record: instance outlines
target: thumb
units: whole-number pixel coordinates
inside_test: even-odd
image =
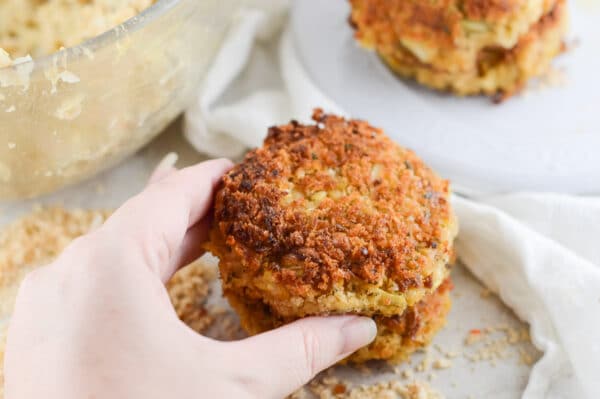
[[[229,344],[238,361],[235,372],[239,371],[238,377],[251,385],[247,388],[261,398],[279,398],[287,396],[308,382],[319,372],[345,358],[358,349],[370,343],[378,333],[374,321],[366,317],[350,316],[331,316],[306,318],[274,330],[244,340]]]

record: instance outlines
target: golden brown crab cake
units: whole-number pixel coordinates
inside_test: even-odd
[[[452,91],[460,95],[480,94],[509,96],[522,87],[529,79],[545,72],[553,59],[561,52],[568,23],[568,15],[565,0],[537,1],[516,0],[420,1],[351,0],[352,8],[351,23],[355,27],[357,40],[366,47],[375,49],[392,70],[404,77],[414,78],[422,84],[436,89]]]
[[[554,58],[563,51],[564,45],[563,39],[568,25],[568,16],[565,2],[560,0],[556,7],[536,24],[519,41],[516,46],[510,49],[506,49],[499,47],[483,49],[479,54],[476,63],[476,68],[460,72],[450,72],[434,69],[417,61],[411,53],[401,49],[391,56],[380,55],[393,71],[404,77],[412,78],[425,85],[440,90],[448,90],[460,95],[484,94],[496,96],[499,100],[509,97],[523,88],[530,79],[542,75],[548,70]]]
[[[446,323],[451,306],[450,292],[453,286],[450,277],[440,285],[437,290],[427,296],[413,307],[407,308],[403,314],[393,317],[374,317],[379,331],[374,341],[367,346],[360,349],[347,359],[350,362],[358,363],[370,360],[385,360],[392,363],[396,363],[407,360],[413,352],[428,345],[432,340],[438,331],[442,329]]]
[[[440,286],[437,290],[427,296],[414,306],[406,309],[401,315],[390,317],[374,316],[378,331],[375,340],[367,346],[360,349],[343,362],[358,363],[373,360],[384,360],[392,363],[396,363],[407,360],[413,352],[428,345],[436,334],[446,324],[446,317],[451,307],[450,292],[452,285],[449,277]],[[228,298],[232,306],[240,317],[240,321],[244,329],[251,334],[257,334],[278,327],[295,320],[293,317],[283,318],[272,313],[269,306],[259,301],[250,303],[231,293]]]
[[[449,202],[449,183],[439,177],[413,153],[395,144],[382,131],[361,120],[348,120],[316,110],[313,116],[315,125],[303,125],[296,122],[270,129],[263,147],[249,152],[243,161],[224,176],[222,185],[216,194],[214,222],[207,248],[221,259],[219,265],[225,294],[234,306],[239,303],[266,308],[274,318],[289,319],[313,315],[354,313],[368,316],[395,317],[436,290],[448,276],[457,224]]]

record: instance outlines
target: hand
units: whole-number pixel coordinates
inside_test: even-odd
[[[73,398],[276,398],[285,396],[307,382],[318,372],[345,357],[374,338],[376,330],[373,320],[352,316],[304,319],[270,332],[236,342],[219,342],[196,334],[177,318],[164,285],[177,269],[201,255],[199,244],[206,239],[213,191],[221,176],[231,165],[228,160],[213,160],[177,172],[173,169],[156,171],[147,189],[125,203],[102,227],[74,241],[53,263],[30,274],[21,285],[9,331],[5,361],[6,399]]]

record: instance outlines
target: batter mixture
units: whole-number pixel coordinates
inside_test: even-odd
[[[4,0],[0,0],[0,46],[13,58],[30,55],[34,58],[52,53],[64,47],[71,47],[107,31],[139,13],[153,4],[156,0]]]

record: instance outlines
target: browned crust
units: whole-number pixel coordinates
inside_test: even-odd
[[[462,12],[465,18],[476,20],[487,20],[491,21],[500,19],[515,11],[517,8],[519,1],[515,0],[463,0],[457,5]]]
[[[526,0],[444,0],[432,1],[406,0],[350,0],[353,11],[350,18],[351,26],[355,27],[357,40],[362,41],[366,39],[374,42],[378,46],[387,45],[401,36],[442,46],[457,47],[465,35],[460,23],[465,20],[475,20],[493,23],[516,13],[521,3]]]
[[[553,58],[563,51],[562,33],[566,24],[567,19],[566,0],[559,0],[554,8],[537,22],[519,41],[514,47],[507,49],[497,46],[491,46],[483,48],[478,52],[474,64],[475,70],[458,73],[454,73],[422,63],[409,51],[400,47],[389,57],[382,56],[391,69],[403,76],[415,78],[421,83],[436,89],[453,91],[460,95],[479,94],[485,94],[493,96],[494,101],[500,102],[520,91],[532,77],[541,75],[549,66]],[[493,86],[489,86],[490,79],[489,75],[498,74],[503,77],[495,81]]]
[[[453,287],[452,281],[448,277],[437,290],[427,296],[413,307],[407,309],[402,315],[395,317],[375,317],[374,319],[378,327],[378,333],[374,341],[367,346],[360,349],[347,359],[350,362],[358,363],[370,360],[384,360],[395,363],[407,360],[413,352],[428,345],[439,330],[443,328],[446,323],[447,316],[451,307],[450,292]]]
[[[525,16],[524,0],[449,0],[432,2],[412,0],[349,0],[352,6],[351,23],[354,27],[357,40],[364,45],[375,49],[394,71],[403,76],[413,78],[423,84],[436,89],[453,91],[459,95],[485,94],[504,99],[516,92],[531,78],[540,75],[558,53],[559,41],[566,28],[567,13],[565,0],[545,0],[539,8],[540,16],[526,24],[527,16],[535,15],[530,8]],[[472,33],[465,27],[482,22],[488,31],[484,33]],[[428,57],[418,56],[410,46],[421,48]],[[498,82],[494,84],[490,75],[498,73]],[[507,44],[507,38],[512,35],[514,40]],[[530,58],[537,58],[537,62],[529,62]]]
[[[522,47],[533,41],[535,41],[547,31],[556,27],[561,21],[566,13],[567,3],[566,5],[566,0],[557,0],[555,4],[548,13],[547,13],[536,23],[532,27],[520,40],[516,47],[510,50],[512,52],[518,51],[519,47]]]
[[[369,345],[361,349],[344,361],[358,363],[370,360],[386,360],[394,362],[405,361],[412,352],[429,344],[434,335],[445,325],[447,315],[450,309],[450,300],[449,295],[453,285],[449,277],[441,284],[437,290],[425,297],[413,307],[407,309],[400,315],[393,317],[374,317],[378,330],[375,340]],[[230,293],[228,299],[240,317],[243,328],[250,334],[256,334],[276,328],[293,321],[295,318],[280,317],[271,310],[269,306],[258,302],[248,302],[243,298]]]
[[[439,46],[446,46],[459,48],[467,35],[460,24],[464,21],[486,22],[492,24],[516,17],[521,12],[521,7],[528,0],[441,0],[433,1],[411,0],[349,0],[352,7],[352,12],[349,21],[355,31],[355,35],[358,41],[366,40],[376,44],[376,46],[387,45],[401,37],[407,37]],[[543,9],[548,11],[555,6],[556,0],[546,0],[543,4]]]
[[[403,314],[395,317],[373,317],[377,324],[386,329],[400,335],[407,341],[412,341],[419,340],[420,334],[429,320],[438,318],[443,316],[444,306],[444,296],[454,288],[451,279],[447,278],[439,287],[435,292],[429,295],[412,307],[407,308]]]
[[[448,257],[452,250],[452,241],[442,238],[452,219],[448,182],[440,178],[413,153],[392,142],[382,131],[361,120],[348,120],[316,110],[313,116],[316,124],[304,125],[295,122],[270,129],[263,147],[250,152],[242,162],[225,175],[215,200],[215,221],[209,249],[231,253],[242,263],[233,267],[229,261],[220,264],[225,290],[239,272],[251,277],[269,271],[277,282],[296,296],[314,291],[327,292],[336,283],[359,279],[371,284],[396,284],[399,291],[422,287],[431,288],[431,281],[427,278],[435,266],[433,258]],[[331,193],[343,189],[343,194],[336,198],[324,197],[313,210],[308,210],[312,198],[322,192]],[[289,203],[285,202],[291,187],[302,195]],[[379,170],[374,177],[374,167]]]

